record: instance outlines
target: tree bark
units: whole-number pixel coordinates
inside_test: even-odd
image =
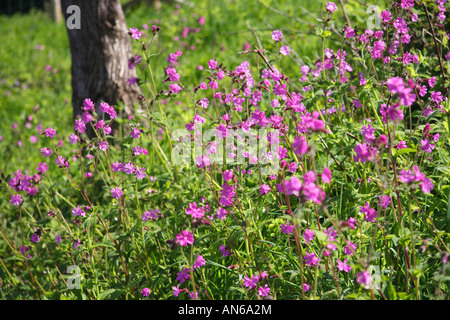
[[[126,80],[132,77],[136,77],[136,69],[129,69],[128,64],[129,59],[133,56],[130,38],[123,11],[119,0],[61,0],[62,10],[66,21],[71,15],[71,11],[67,12],[67,8],[72,5],[80,7],[80,29],[70,29],[66,27],[68,34],[72,59],[72,103],[74,120],[83,113],[81,107],[85,98],[90,98],[96,105],[97,114],[102,114],[98,108],[100,102],[105,102],[116,107],[119,102],[124,102],[124,110],[127,115],[132,114],[133,107],[140,93],[139,86],[135,84],[130,86]],[[87,133],[89,137],[94,136],[92,127],[87,127]]]

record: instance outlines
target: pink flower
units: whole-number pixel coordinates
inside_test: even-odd
[[[178,274],[177,272],[177,276],[176,280],[180,282],[181,285],[182,283],[190,278],[189,271],[191,270],[188,268],[183,268]]]
[[[202,255],[198,255],[196,260],[193,266],[193,268],[198,268],[205,265],[205,260],[203,256]]]
[[[329,183],[331,180],[332,175],[331,171],[327,166],[323,171],[321,177],[323,182],[325,183]]]
[[[389,195],[381,195],[383,196],[379,196],[380,204],[381,207],[386,208],[388,207],[391,201],[391,199]]]
[[[367,221],[370,222],[375,222],[375,218],[379,215],[378,214],[372,207],[371,209],[368,201],[365,205],[366,206],[361,206],[360,209],[361,213],[364,213]]]
[[[117,199],[121,198],[121,197],[123,194],[123,192],[121,188],[119,187],[117,187],[111,190],[111,195],[112,197]]]
[[[270,286],[269,288],[267,284],[266,283],[264,287],[259,287],[258,292],[259,296],[268,296],[268,295],[270,291]]]
[[[140,136],[141,131],[137,128],[133,128],[133,129],[130,134],[133,138],[139,138]]]
[[[222,190],[220,192],[220,197],[219,201],[221,205],[225,207],[233,204],[234,200],[235,192],[235,186],[233,185],[229,185],[226,183],[225,182],[222,186]]]
[[[396,147],[399,149],[407,148],[406,142],[404,141],[399,141],[398,145]]]
[[[277,42],[281,41],[283,37],[283,33],[282,32],[278,30],[274,30],[272,33],[272,39]]]
[[[71,134],[68,138],[68,139],[71,144],[74,144],[78,141],[79,137],[75,134]]]
[[[305,243],[309,243],[308,242],[314,239],[314,231],[307,229],[305,229],[305,231],[303,235],[303,237],[305,241]]]
[[[280,228],[282,232],[282,233],[286,234],[290,234],[293,233],[294,227],[294,225],[285,224],[281,224]]]
[[[270,186],[266,185],[267,184],[263,184],[262,186],[261,184],[260,190],[260,194],[265,195],[263,194],[267,194],[270,190]]]
[[[346,255],[353,255],[352,248],[354,252],[355,250],[356,252],[357,246],[351,241],[347,241],[347,245],[345,246],[344,251]]]
[[[50,126],[49,128],[45,129],[45,131],[44,132],[47,137],[51,138],[56,134],[56,130],[51,128]]]
[[[52,153],[52,150],[48,148],[45,147],[40,150],[42,155],[42,156],[46,157],[50,157]]]
[[[74,126],[74,130],[79,131],[77,132],[82,133],[86,130],[86,126],[85,123],[81,120],[83,119],[79,119],[75,120]]]
[[[312,253],[306,253],[305,257],[304,255],[305,263],[309,266],[316,266],[320,259],[316,255],[314,252]]]
[[[391,13],[387,10],[383,10],[381,13],[381,17],[384,22],[388,22],[391,21],[392,17],[391,18]]]
[[[353,268],[348,265],[347,264],[347,259],[345,259],[342,263],[342,261],[338,259],[337,262],[337,267],[339,271],[344,271],[348,273],[348,272]]]
[[[367,144],[363,143],[364,144],[357,144],[354,150],[356,154],[354,157],[354,161],[363,163],[368,161],[372,158],[373,154],[372,150],[370,148]]]
[[[228,211],[221,207],[216,210],[216,215],[219,220],[223,220],[225,219],[227,214],[228,214]]]
[[[194,201],[194,203],[190,203],[187,209],[186,210],[186,214],[188,215],[192,215],[193,218],[202,218],[204,215],[204,208],[197,207],[197,205]]]
[[[150,291],[150,289],[148,288],[144,288],[141,292],[141,293],[143,297],[147,297],[149,295]]]
[[[290,50],[288,46],[285,45],[281,47],[280,50],[280,54],[285,55],[285,56],[290,54]]]
[[[434,86],[436,82],[436,77],[431,77],[430,79],[429,77],[428,83],[430,87],[434,87]]]
[[[208,67],[213,70],[216,69],[218,64],[217,61],[216,61],[212,59],[208,61]]]
[[[422,150],[430,154],[435,147],[435,146],[432,142],[431,144],[429,139],[423,139],[425,140],[421,140],[421,146],[422,144],[421,150]]]
[[[15,206],[19,206],[22,202],[23,201],[21,195],[19,194],[15,194],[17,195],[11,195],[10,202],[11,204]]]
[[[99,141],[98,144],[98,148],[103,151],[106,151],[108,149],[109,145],[110,144],[106,141]]]
[[[328,2],[326,6],[326,10],[330,12],[331,13],[333,13],[336,9],[337,11],[337,7],[335,3],[333,2]]]
[[[348,38],[352,38],[356,36],[355,30],[353,28],[347,27],[345,30],[345,37]]]
[[[230,251],[229,250],[225,245],[221,244],[220,246],[219,244],[219,250],[221,251],[222,255],[222,256],[226,257],[226,256],[230,255]]]
[[[228,181],[232,179],[234,175],[232,171],[233,170],[228,169],[223,172],[223,179],[224,181]]]
[[[142,35],[140,31],[139,32],[138,28],[130,28],[129,31],[130,34],[133,39],[138,40],[140,39]]]
[[[77,207],[72,209],[72,213],[74,216],[78,216],[78,215],[82,217],[85,217],[86,216],[86,212],[81,208],[79,207],[81,206],[77,206]]]
[[[36,243],[39,242],[40,238],[39,237],[35,232],[31,237],[32,238],[30,238],[32,242]]]
[[[372,281],[372,279],[370,275],[367,271],[363,271],[357,274],[357,282],[362,286],[367,289],[368,289]]]
[[[191,244],[191,246],[194,242],[194,238],[191,232],[187,230],[183,230],[181,233],[176,236],[177,242],[182,246],[186,246],[189,244]]]
[[[303,136],[299,136],[301,137],[295,137],[293,142],[292,143],[292,147],[295,153],[299,155],[303,155],[307,153],[308,147],[306,140]]]
[[[259,279],[259,277],[255,275],[250,279],[247,275],[244,275],[243,281],[243,285],[248,288],[251,289],[255,288],[257,283],[258,283]]]
[[[68,161],[60,155],[55,159],[56,164],[60,167],[68,167],[69,165]]]
[[[93,109],[94,108],[94,104],[90,98],[86,98],[83,102],[83,107],[81,108],[85,111],[89,111]]]

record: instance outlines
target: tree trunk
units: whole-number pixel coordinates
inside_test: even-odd
[[[114,106],[120,102],[124,102],[125,114],[130,115],[140,93],[139,88],[137,84],[130,86],[126,80],[132,77],[136,77],[136,69],[129,69],[128,64],[129,59],[133,56],[130,38],[123,11],[119,0],[61,0],[62,10],[66,21],[71,18],[72,11],[67,12],[67,8],[74,5],[79,7],[80,20],[79,29],[67,27],[72,59],[72,103],[74,120],[83,113],[81,107],[85,98],[90,98],[96,105],[97,114],[102,114],[98,108],[102,101]],[[92,127],[88,126],[87,133],[90,138],[94,135]]]

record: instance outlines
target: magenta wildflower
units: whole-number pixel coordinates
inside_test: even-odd
[[[42,155],[42,156],[46,157],[50,157],[52,153],[52,150],[48,148],[45,147],[40,150]]]
[[[304,283],[303,286],[303,291],[306,292],[310,290],[310,286],[306,283]]]
[[[186,230],[183,230],[181,233],[176,236],[177,242],[182,246],[187,246],[188,244],[192,244],[191,245],[194,243],[194,239],[193,235],[190,231]]]
[[[333,2],[328,2],[326,6],[326,10],[330,12],[331,13],[333,13],[336,9],[337,11],[337,7],[335,3]]]
[[[144,222],[150,220],[150,219],[155,220],[158,218],[157,212],[158,214],[159,212],[159,210],[157,208],[154,212],[153,210],[144,211],[142,215],[141,216],[142,221]]]
[[[259,277],[255,275],[250,279],[247,275],[244,275],[243,281],[243,285],[248,288],[251,289],[255,288],[257,283],[258,283],[259,279]]]
[[[67,160],[60,155],[55,159],[56,164],[60,167],[69,167],[69,164]]]
[[[39,236],[35,233],[30,237],[32,238],[30,238],[32,242],[36,243],[40,241],[40,240]]]
[[[138,40],[141,38],[142,34],[138,29],[139,28],[130,28],[129,31],[130,34],[133,39]]]
[[[227,214],[228,214],[228,211],[221,207],[216,210],[216,215],[219,220],[223,220],[225,219]]]
[[[354,149],[354,150],[356,154],[354,157],[354,161],[363,163],[371,160],[373,156],[373,152],[371,149],[367,144],[363,143],[364,144],[357,144]]]
[[[436,146],[432,143],[431,143],[429,139],[424,139],[420,141],[422,146],[421,149],[422,150],[430,154],[435,147]]]
[[[206,262],[205,261],[204,257],[202,255],[198,255],[196,260],[193,266],[194,270],[196,268],[198,268],[205,265]]]
[[[303,237],[305,241],[305,243],[307,243],[312,240],[313,240],[315,235],[314,236],[314,231],[307,229],[305,229],[303,236]]]
[[[347,263],[347,257],[342,263],[342,261],[338,259],[337,262],[337,267],[339,271],[344,271],[348,273],[352,268],[353,267],[350,267]]]
[[[57,244],[60,244],[62,239],[61,240],[61,236],[57,233],[55,233],[55,240]]]
[[[404,141],[399,141],[399,142],[396,147],[399,149],[402,149],[407,148],[406,142]]]
[[[223,172],[223,179],[224,181],[228,181],[232,179],[234,175],[232,170],[228,169]]]
[[[282,233],[287,234],[293,233],[294,227],[296,227],[292,224],[293,225],[285,224],[281,224],[280,228],[282,232]]]
[[[141,292],[141,293],[143,297],[147,297],[150,293],[150,289],[148,288],[144,288]]]
[[[370,275],[367,271],[362,271],[356,275],[357,277],[357,282],[362,286],[367,289],[368,289],[372,281],[372,279]]]
[[[23,201],[21,195],[19,194],[15,194],[17,195],[11,195],[10,202],[12,205],[19,206],[22,202]]]
[[[280,54],[285,55],[285,56],[290,54],[290,50],[288,46],[285,45],[281,47],[280,50]]]
[[[77,132],[82,133],[86,130],[86,126],[82,119],[79,119],[75,120],[74,126],[74,130],[79,131]]]
[[[270,291],[270,286],[269,288],[267,284],[265,284],[264,287],[259,287],[258,292],[259,296],[265,297],[266,295],[267,297]]]
[[[299,136],[301,137],[295,137],[293,142],[292,143],[292,147],[295,153],[299,155],[303,155],[307,153],[308,147],[306,140],[303,136]]]
[[[212,59],[211,58],[208,62],[208,67],[213,70],[216,69],[218,64],[217,61],[216,61]]]
[[[121,198],[121,197],[123,194],[123,192],[121,188],[119,187],[117,187],[111,190],[111,195],[112,197],[117,199]]]
[[[92,100],[90,98],[86,98],[83,102],[83,103],[82,109],[85,111],[89,111],[93,109],[94,108],[94,104]]]
[[[179,287],[179,285],[175,286],[172,287],[173,293],[173,295],[176,297],[178,297],[179,293],[181,293],[181,291]]]
[[[379,196],[380,203],[379,203],[381,207],[386,208],[388,207],[391,202],[391,199],[389,195],[381,195],[383,196]]]
[[[434,86],[436,82],[436,77],[431,77],[428,79],[428,83],[429,87],[434,87]]]
[[[197,204],[195,202],[189,204],[187,209],[186,210],[186,214],[188,215],[192,215],[193,218],[202,218],[204,215],[204,208],[198,207],[197,208]]]
[[[52,138],[53,138],[56,133],[56,130],[51,128],[50,126],[49,128],[45,129],[45,131],[44,132],[47,137]]]
[[[221,205],[225,207],[233,204],[234,200],[235,192],[235,186],[233,185],[229,185],[226,183],[225,182],[222,186],[222,190],[220,192],[220,197],[219,201]]]
[[[270,186],[269,186],[265,184],[261,185],[259,192],[260,190],[260,194],[264,195],[268,193],[270,190]]]
[[[274,30],[272,33],[272,39],[277,42],[281,41],[283,37],[283,33],[282,32],[278,30]]]
[[[230,252],[228,248],[223,244],[219,245],[219,250],[221,251],[222,255],[222,256],[226,257],[226,256],[230,255]]]
[[[369,203],[368,201],[365,205],[360,207],[360,212],[365,214],[366,220],[369,222],[375,222],[375,218],[379,215],[378,214],[375,209],[371,208]]]
[[[98,148],[103,151],[106,151],[108,149],[109,145],[110,144],[106,141],[99,141],[98,144]]]
[[[190,278],[189,271],[191,270],[188,268],[183,268],[178,274],[177,272],[177,276],[176,280],[180,282],[181,285],[182,283]]]
[[[36,169],[38,173],[43,173],[47,172],[48,168],[48,166],[46,162],[43,163],[39,162],[37,167]]]
[[[77,206],[77,207],[72,209],[72,213],[74,216],[78,216],[78,215],[82,217],[85,217],[86,216],[86,212],[81,208],[79,207],[81,206]]]
[[[305,259],[305,263],[309,266],[316,266],[320,259],[316,255],[314,252],[312,253],[306,253],[306,254],[303,258]]]
[[[327,167],[325,168],[324,169],[322,173],[321,178],[324,183],[329,183],[331,181],[332,175],[331,170]]]
[[[79,138],[76,134],[71,134],[68,138],[68,139],[71,144],[73,144],[77,143],[77,142]]]
[[[387,10],[383,10],[381,13],[381,17],[384,22],[388,22],[392,20],[391,14],[392,13]]]
[[[357,248],[356,244],[355,244],[351,241],[347,241],[347,245],[345,246],[344,251],[346,255],[353,255],[352,248],[355,252]]]

